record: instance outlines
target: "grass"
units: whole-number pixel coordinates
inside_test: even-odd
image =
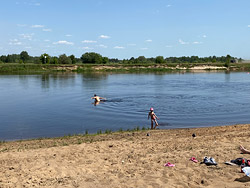
[[[0,145],[6,142],[5,140],[0,140]]]
[[[126,136],[125,138],[130,139],[130,140],[135,138],[133,137],[127,137],[127,133],[129,132],[131,133],[149,130],[149,128],[142,127],[136,126],[135,128],[131,129],[127,129],[127,131],[126,131],[121,128],[119,130],[115,131],[108,129],[104,130],[106,131],[98,130],[97,133],[89,134],[88,130],[85,131],[85,134],[71,134],[65,135],[61,137],[49,138],[41,138],[24,140],[10,141],[0,141],[0,152],[16,151],[20,152],[25,150],[43,148],[66,146],[75,144],[90,143],[100,141],[111,140],[115,139],[124,138],[124,135]]]
[[[85,129],[85,135],[88,135],[89,134],[87,129],[86,131]]]
[[[107,64],[55,64],[36,64],[28,63],[24,64],[12,63],[0,63],[0,74],[7,73],[21,73],[25,74],[32,73],[60,72],[82,72],[86,73],[91,72],[99,72],[130,73],[140,73],[163,72],[174,72],[179,71],[178,67],[181,68],[185,68],[189,69],[196,66],[204,66],[202,65],[212,66],[225,67],[225,63],[170,63],[158,64],[152,63],[130,64],[113,63]],[[233,70],[250,71],[250,63],[230,63],[229,69]]]
[[[105,134],[111,134],[112,132],[112,130],[108,129],[106,129],[105,132]]]

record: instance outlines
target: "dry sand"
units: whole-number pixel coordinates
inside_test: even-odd
[[[250,125],[236,125],[234,126],[229,126],[189,129],[159,130],[118,133],[113,133],[108,135],[86,136],[79,136],[49,139],[9,142],[0,144],[0,187],[86,187],[100,188],[111,187],[141,188],[150,187],[154,188],[163,187],[190,187],[194,188],[203,187],[229,187],[233,188],[242,187],[250,187],[250,179],[240,172],[240,167],[225,165],[223,162],[240,157],[250,158],[248,154],[240,154],[239,145],[241,144],[250,149],[249,143],[250,133],[249,129]],[[218,162],[218,166],[208,166],[190,161],[190,157],[195,157],[201,162],[204,156],[212,156]],[[163,167],[168,162],[174,163],[176,167]],[[191,137],[193,133],[197,134],[195,138]]]

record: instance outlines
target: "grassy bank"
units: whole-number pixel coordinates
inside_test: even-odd
[[[250,63],[242,63],[232,64],[228,67],[223,63],[209,63],[205,64],[197,63],[183,63],[179,64],[175,63],[167,64],[113,64],[64,64],[57,65],[51,64],[18,64],[11,63],[7,64],[0,64],[0,73],[33,73],[56,72],[129,72],[127,73],[134,72],[168,72],[184,70],[222,70],[245,71],[250,71]]]
[[[11,63],[7,64],[0,64],[0,73],[28,73],[51,72],[56,72],[60,71],[71,72],[96,72],[94,71],[103,72],[165,72],[183,70],[190,70],[197,67],[203,70],[207,69],[210,70],[212,69],[215,70],[217,69],[224,70],[228,69],[226,68],[223,63],[204,64],[196,63],[187,63],[177,64],[173,63],[169,64],[84,64],[86,65],[80,64],[61,65],[41,64],[20,64]],[[229,67],[234,70],[250,70],[250,64],[243,63],[245,64],[235,64]],[[208,68],[204,68],[206,65]],[[210,69],[209,67],[214,67]]]
[[[74,144],[90,143],[115,139],[119,139],[125,137],[133,136],[136,132],[139,132],[150,131],[149,128],[142,127],[141,129],[139,126],[132,129],[128,129],[126,130],[120,129],[117,131],[113,131],[109,129],[103,131],[99,130],[95,133],[89,134],[87,130],[86,129],[85,133],[79,134],[70,134],[60,137],[45,138],[47,137],[31,139],[23,140],[7,141],[1,140],[0,143],[0,153],[2,152],[15,151],[20,151],[30,149],[47,148],[61,146],[76,145]]]

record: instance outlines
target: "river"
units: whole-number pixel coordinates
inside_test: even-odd
[[[100,130],[104,131],[109,130],[116,131],[121,129],[125,130],[139,127],[150,128],[150,122],[147,118],[150,107],[154,108],[156,114],[159,118],[160,129],[186,128],[250,123],[250,75],[246,72],[207,72],[203,73],[175,73],[153,74],[88,74],[66,73],[25,75],[0,75],[0,140],[11,140],[62,136],[70,134],[76,134],[95,133]],[[108,100],[96,105],[91,98],[95,94],[104,97]]]

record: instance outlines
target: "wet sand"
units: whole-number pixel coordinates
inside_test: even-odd
[[[241,154],[239,148],[240,143],[250,150],[249,142],[250,134],[250,124],[247,125],[240,125],[216,127],[187,129],[160,130],[116,133],[91,136],[78,136],[58,138],[8,142],[4,143],[0,143],[0,187],[85,187],[93,187],[97,188],[106,187],[142,188],[149,187],[155,188],[160,187],[226,187],[230,188],[245,187],[250,187],[250,179],[243,174],[238,166],[228,166],[223,162],[242,157],[250,159],[250,154]],[[218,165],[216,166],[208,166],[200,163],[205,156],[214,157]],[[164,164],[168,162],[175,164],[175,167],[165,167]],[[189,160],[191,157],[195,157],[200,162],[196,163]],[[194,132],[197,137],[191,137]]]

